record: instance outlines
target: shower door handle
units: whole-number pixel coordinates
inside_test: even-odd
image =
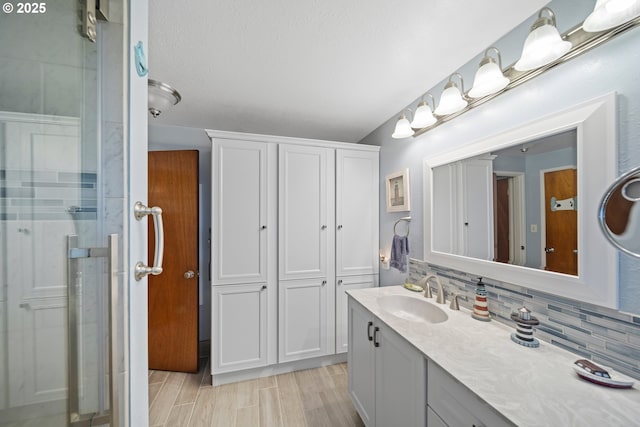
[[[118,282],[118,234],[110,234],[108,238],[108,246],[100,248],[78,248],[78,236],[73,235],[67,236],[67,309],[68,347],[67,368],[69,396],[69,425],[75,427],[109,424],[114,427],[119,425],[119,391],[118,379],[119,375],[118,334],[118,309],[119,305]],[[80,346],[78,335],[79,331],[77,306],[78,302],[78,287],[76,280],[79,270],[78,258],[106,258],[108,263],[107,286],[108,310],[108,351],[109,371],[108,375],[109,387],[109,410],[99,407],[97,413],[80,413],[80,388],[81,376],[79,352]],[[106,374],[102,371],[98,371],[98,378],[104,378]],[[101,379],[97,382],[100,388],[105,387]]]
[[[135,266],[135,279],[138,281],[150,274],[157,275],[161,274],[163,270],[162,265],[164,249],[164,234],[162,216],[162,209],[159,207],[153,207],[149,208],[138,201],[134,206],[134,215],[136,220],[140,221],[146,216],[151,215],[154,221],[155,239],[155,245],[154,262],[152,267],[150,267],[141,261],[137,262]]]

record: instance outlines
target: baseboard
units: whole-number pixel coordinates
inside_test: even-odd
[[[325,356],[309,359],[295,361],[239,371],[211,375],[212,379],[212,385],[216,386],[229,383],[248,380],[302,370],[316,368],[346,362],[347,358],[347,352],[340,354]]]

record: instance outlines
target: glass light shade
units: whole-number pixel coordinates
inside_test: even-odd
[[[572,45],[570,42],[562,40],[556,27],[550,24],[546,24],[532,30],[526,39],[521,57],[514,66],[515,70],[524,71],[535,69],[550,63],[562,57],[565,53],[569,51]]]
[[[498,65],[494,61],[489,61],[483,65],[476,71],[473,86],[468,93],[469,96],[473,98],[480,98],[497,92],[505,88],[509,82],[509,79],[504,76],[502,71]]]
[[[411,123],[411,128],[421,129],[433,125],[437,120],[433,115],[431,108],[423,100],[418,106],[415,113],[413,121]]]
[[[410,123],[404,114],[398,119],[395,128],[393,135],[392,133],[392,138],[397,139],[405,138],[415,135]]]
[[[167,110],[172,106],[181,101],[181,95],[172,87],[164,83],[150,79],[148,81],[148,110],[155,119],[160,113]]]
[[[597,0],[594,10],[585,20],[582,28],[588,32],[597,32],[606,30],[615,27],[639,16],[640,16],[640,0]]]
[[[469,104],[463,99],[460,91],[456,85],[451,82],[447,84],[441,96],[439,104],[434,113],[437,115],[442,116],[452,114],[462,110]]]

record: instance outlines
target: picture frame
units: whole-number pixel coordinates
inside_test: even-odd
[[[408,168],[404,170],[386,175],[386,188],[387,212],[397,212],[410,211],[410,193],[409,172]]]

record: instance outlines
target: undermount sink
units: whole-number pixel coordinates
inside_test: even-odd
[[[381,309],[397,317],[414,322],[432,323],[432,324],[444,322],[448,319],[448,315],[440,308],[424,300],[412,297],[399,295],[390,295],[380,297],[376,300]]]

